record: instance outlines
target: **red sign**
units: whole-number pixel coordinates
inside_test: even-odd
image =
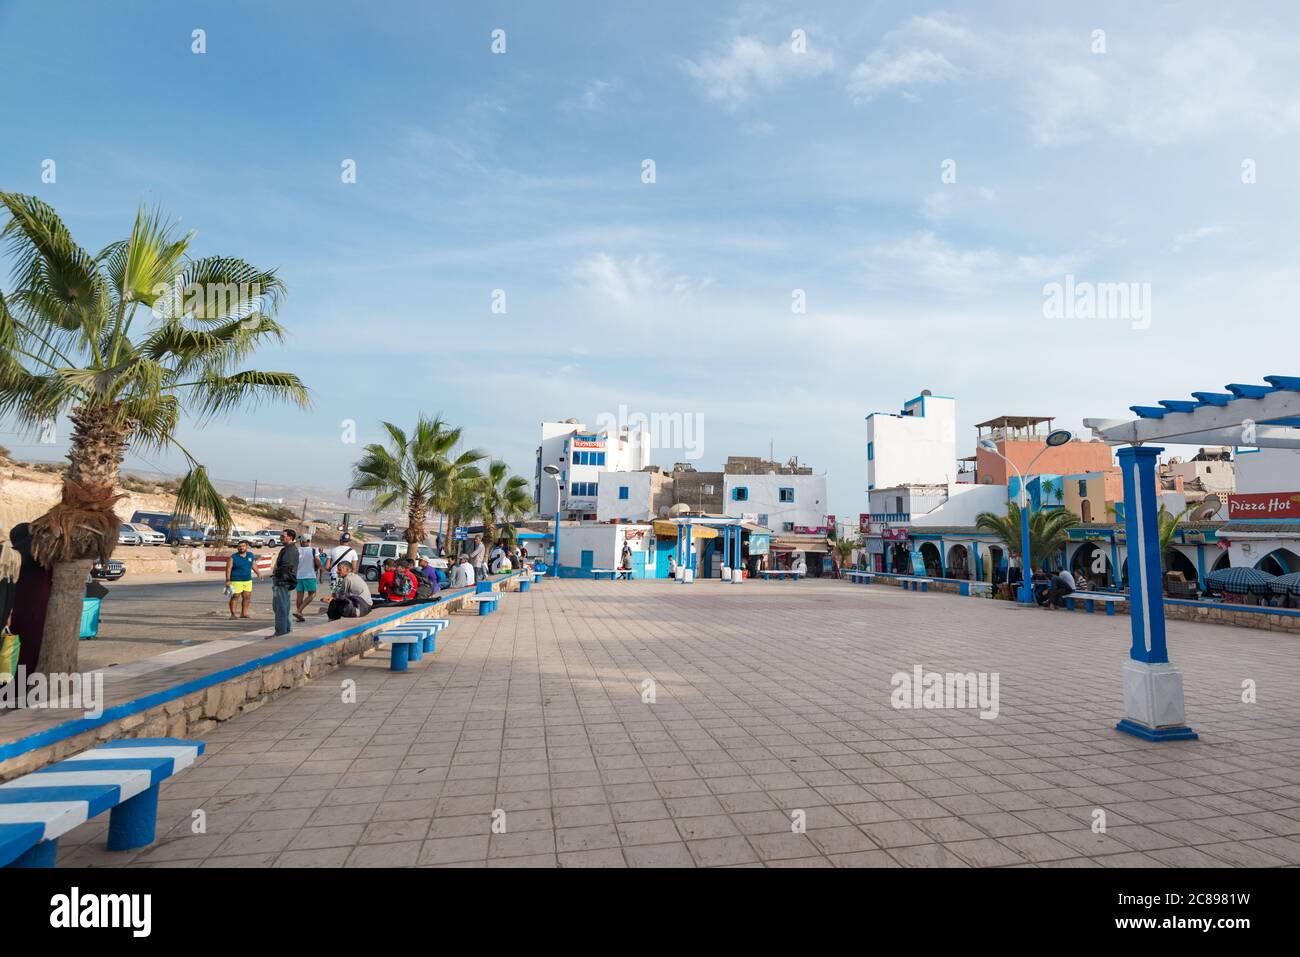
[[[1229,519],[1242,521],[1257,520],[1300,519],[1300,492],[1276,492],[1272,493],[1234,494],[1228,495]]]
[[[860,513],[859,518],[859,529],[861,533],[867,533],[870,529],[870,517],[869,513]]]
[[[909,540],[908,530],[899,528],[886,528],[882,530],[882,539],[886,541],[904,541]]]

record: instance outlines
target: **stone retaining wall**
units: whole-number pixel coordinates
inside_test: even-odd
[[[374,626],[264,666],[258,667],[151,707],[110,720],[87,730],[35,748],[0,762],[0,783],[111,740],[124,738],[163,737],[198,739],[218,724],[254,710],[297,687],[322,676],[375,649],[374,636],[400,623],[424,617],[441,617],[464,608],[468,595],[461,595],[432,606],[414,606],[408,615],[376,622]],[[498,581],[496,590],[505,591],[511,583],[517,591],[517,578]]]

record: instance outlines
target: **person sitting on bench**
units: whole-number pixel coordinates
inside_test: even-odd
[[[1073,576],[1068,569],[1063,568],[1052,579],[1043,599],[1044,606],[1049,608],[1064,607],[1064,598],[1076,590],[1076,584]]]
[[[327,607],[327,616],[331,621],[346,617],[363,617],[372,611],[372,602],[369,587],[361,576],[353,572],[352,562],[340,560],[337,564],[337,578],[333,587],[333,597]]]

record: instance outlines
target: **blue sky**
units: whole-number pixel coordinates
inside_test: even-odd
[[[439,412],[529,478],[540,420],[632,411],[702,415],[704,446],[696,467],[715,467],[727,454],[791,454],[829,474],[831,512],[849,516],[865,509],[865,413],[896,408],[925,388],[958,398],[959,455],[973,450],[973,423],[1002,413],[1054,415],[1064,424],[1271,373],[1296,374],[1300,136],[1300,14],[1293,3],[1152,4],[872,3],[764,4],[58,3],[0,0],[0,54],[7,93],[0,101],[0,186],[51,201],[88,249],[124,235],[137,204],[159,202],[196,235],[196,252],[232,254],[278,270],[290,290],[279,314],[291,337],[257,364],[299,372],[315,393],[311,413],[269,408],[186,431],[186,441],[219,477],[343,487],[359,447],[339,440],[343,419],[357,421],[360,443],[374,439],[377,421]],[[1069,275],[1078,281],[1150,283],[1152,321],[1044,318],[1043,286]],[[207,53],[191,53],[192,30],[206,30]],[[41,183],[41,162],[57,161],[57,183]],[[356,160],[357,183],[341,183],[343,160]],[[490,312],[494,289],[506,291],[506,314]],[[492,54],[492,30],[505,30],[506,53]],[[793,291],[804,290],[807,312],[792,313]],[[655,161],[656,182],[642,183],[643,160]],[[668,448],[653,457],[668,466],[683,454]],[[955,161],[956,182],[941,181],[945,160]]]

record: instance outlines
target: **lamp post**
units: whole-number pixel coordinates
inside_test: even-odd
[[[560,471],[558,467],[549,464],[544,467],[543,471],[552,477],[555,483],[557,495],[555,517],[554,552],[554,575],[558,580],[559,574],[560,514],[561,510],[561,497],[559,477]]]
[[[1019,602],[1025,606],[1033,604],[1031,577],[1030,535],[1029,524],[1029,501],[1024,473],[1013,462],[998,450],[995,442],[990,438],[984,438],[978,443],[981,448],[998,456],[1014,470],[1019,480],[1019,502],[1021,533],[1021,558],[1022,578]],[[1025,472],[1029,472],[1040,457],[1049,449],[1063,445],[1072,440],[1073,434],[1068,430],[1061,429],[1050,432],[1046,438],[1044,447],[1027,465]]]

